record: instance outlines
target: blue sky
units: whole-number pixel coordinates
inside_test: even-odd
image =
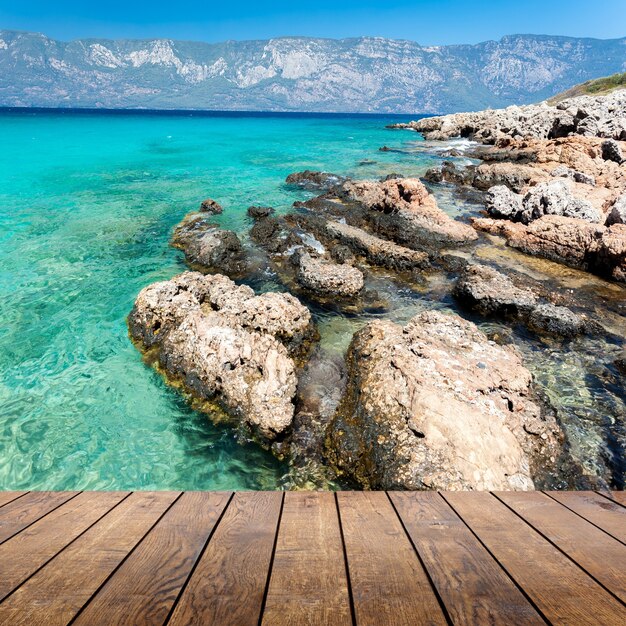
[[[232,0],[217,2],[209,0],[110,0],[103,2],[83,0],[0,0],[0,28],[41,31],[54,38],[67,39],[82,37],[135,38],[161,37],[207,41],[266,38],[284,35],[300,35],[326,37],[380,36],[413,40],[428,45],[478,42],[516,33],[550,34],[612,38],[626,36],[626,0],[521,0],[517,2],[477,0],[470,1],[452,0],[385,0],[330,0],[286,1]]]

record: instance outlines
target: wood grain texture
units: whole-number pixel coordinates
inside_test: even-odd
[[[75,615],[174,501],[179,494],[170,492],[132,494],[117,506],[28,580],[0,604],[0,624],[32,626],[45,626],[66,625]]]
[[[505,492],[495,494],[517,513],[608,589],[623,601],[626,601],[626,547],[613,538],[541,492]]]
[[[548,495],[622,542],[626,544],[626,510],[616,502],[612,502],[608,499],[594,492],[589,491],[579,492],[556,492],[548,492]]]
[[[113,625],[125,626],[131,623],[135,626],[163,625],[181,589],[206,543],[215,525],[232,495],[226,492],[201,493],[196,491],[183,494],[172,506],[122,565],[111,577],[79,615],[73,624],[86,626]]]
[[[5,541],[65,502],[76,496],[79,492],[47,492],[31,492],[6,504],[0,510],[0,543]]]
[[[263,626],[350,626],[352,622],[343,548],[334,494],[327,492],[286,492],[269,588],[262,622]]]
[[[0,579],[0,600],[5,597],[27,578],[36,571],[129,494],[118,492],[86,492],[78,495],[54,510],[13,537],[0,545],[0,563],[11,563],[10,567],[5,568]]]
[[[454,624],[463,625],[487,624],[509,626],[513,624],[542,625],[546,623],[503,570],[438,493],[432,492],[390,492],[390,496],[427,570],[443,601]]]
[[[240,626],[257,625],[260,617],[276,535],[283,495],[279,492],[238,492],[234,496],[197,565],[172,614],[168,626],[183,626],[214,624]]]
[[[356,619],[360,626],[447,624],[433,590],[409,540],[385,492],[342,492],[337,494],[345,544]]]
[[[491,494],[483,492],[448,492],[443,495],[510,575],[525,591],[545,617],[554,624],[589,624],[611,626],[622,623],[626,615],[623,606],[596,582]]]
[[[618,503],[624,507],[626,507],[626,491],[619,491],[607,492],[601,491],[601,495],[613,500]]]
[[[0,507],[1,507],[10,502],[24,495],[29,492],[23,491],[0,491]]]

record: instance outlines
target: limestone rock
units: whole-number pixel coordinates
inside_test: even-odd
[[[330,261],[314,257],[308,253],[304,252],[299,255],[297,279],[300,284],[307,289],[317,294],[334,295],[341,297],[349,297],[354,296],[360,292],[364,285],[363,273],[358,269],[347,264],[337,264]]]
[[[291,294],[270,293],[256,296],[250,287],[238,286],[225,276],[187,272],[170,280],[153,284],[143,289],[138,296],[128,321],[131,337],[154,357],[170,380],[179,381],[194,397],[216,403],[236,421],[250,429],[263,440],[271,441],[290,427],[293,418],[297,381],[295,356],[303,354],[313,333],[310,312]]]
[[[327,438],[327,453],[329,461],[364,488],[389,489],[532,489],[548,471],[560,447],[561,433],[552,414],[542,410],[534,394],[531,375],[513,350],[495,345],[473,324],[458,317],[437,312],[425,312],[415,317],[404,327],[388,321],[374,321],[355,334],[348,355],[348,393],[330,426]]]
[[[223,208],[216,200],[209,198],[203,201],[200,206],[200,211],[208,213],[214,215],[220,214],[223,212]]]

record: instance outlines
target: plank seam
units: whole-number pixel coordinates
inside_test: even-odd
[[[353,626],[357,626],[356,617],[356,613],[349,568],[348,559],[343,526],[337,493],[335,491],[334,497],[338,519],[339,528],[343,554],[344,558],[344,567],[345,569],[351,618]]]
[[[66,504],[75,498],[83,492],[76,492],[75,495],[62,502],[39,517],[35,519],[31,522],[12,535],[0,541],[0,545],[11,539],[30,527],[45,517],[49,514],[55,511],[62,506]],[[19,500],[21,498],[17,498],[11,502]],[[35,493],[34,491],[29,493]]]
[[[0,604],[6,600],[10,596],[14,593],[29,580],[50,563],[54,559],[58,556],[94,526],[98,523],[107,515],[128,498],[132,492],[127,493],[121,500],[110,508],[71,541],[64,546],[51,557],[29,575],[4,597],[0,600]]]
[[[453,505],[450,501],[447,500],[442,492],[438,492],[439,494],[450,507],[477,540],[503,571],[536,611],[541,618],[549,625],[551,624],[550,620],[547,618],[538,606],[525,590],[517,581],[507,569],[499,560],[471,527],[464,519],[460,513]]]
[[[626,604],[582,565],[579,563],[563,549],[553,541],[538,528],[500,498],[496,493],[491,494],[498,500],[522,521],[560,552],[569,560],[606,591],[611,595],[619,602],[623,605]]]
[[[263,620],[271,579],[271,575],[273,567],[277,546],[278,537],[280,529],[282,518],[285,499],[285,494],[283,491],[277,522],[275,535],[270,560],[268,567],[268,572],[263,596],[261,604],[258,622],[258,626],[261,626]]]
[[[26,492],[20,494],[4,503],[5,504],[0,505],[0,509],[3,507],[15,502],[29,493],[31,493],[30,491],[26,491]]]
[[[423,559],[405,525],[404,521],[401,516],[388,492],[386,491],[386,495],[400,523],[403,530],[411,545],[420,564],[426,575],[428,581],[434,593],[446,620],[449,626],[453,626],[453,621],[445,604]]]
[[[623,545],[626,545],[626,543],[613,535],[605,529],[599,526],[562,502],[555,498],[550,495],[550,492],[545,491],[541,493],[543,493],[562,506],[598,529]]]
[[[612,503],[617,505],[623,508],[626,508],[626,505],[623,504],[617,500],[612,497],[601,491],[597,490],[593,492],[603,497]]]
[[[121,567],[131,555],[141,544],[150,532],[158,525],[165,515],[179,500],[182,496],[184,492],[180,492],[173,502],[160,514],[156,520],[141,537],[118,564],[109,574],[105,579],[91,595],[88,599],[68,622],[66,626],[69,626],[75,622],[84,610],[93,600],[102,589]]]
[[[188,576],[180,588],[179,592],[172,605],[163,623],[163,626],[168,624],[179,601],[192,578],[196,570],[198,565],[206,551],[208,546],[231,503],[234,496],[234,492],[231,492],[229,497],[220,514],[215,522],[211,531],[205,542],[203,547],[199,553],[197,558],[189,572]]]

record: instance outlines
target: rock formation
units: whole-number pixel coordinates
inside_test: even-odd
[[[549,473],[559,452],[561,434],[553,416],[543,411],[534,393],[531,375],[512,349],[497,346],[472,324],[456,316],[426,311],[415,317],[404,327],[389,321],[374,321],[355,334],[348,353],[348,381],[347,394],[331,424],[327,439],[327,454],[330,462],[364,489],[531,489]]]

